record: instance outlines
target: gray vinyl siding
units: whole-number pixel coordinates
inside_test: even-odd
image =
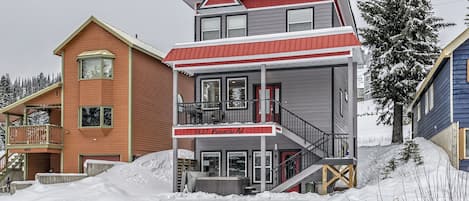
[[[195,40],[200,41],[201,32],[200,31],[200,22],[201,18],[219,16],[221,17],[222,37],[223,39],[226,35],[226,16],[242,14],[248,14],[247,21],[248,35],[258,35],[278,33],[282,33],[287,31],[287,10],[291,9],[308,8],[313,8],[314,12],[314,21],[313,21],[315,29],[328,28],[332,27],[333,19],[332,13],[333,11],[333,4],[331,3],[329,4],[320,4],[312,6],[296,6],[261,10],[233,12],[228,13],[199,16],[195,17]]]
[[[417,110],[415,106],[413,110],[414,114],[414,131],[417,137],[423,137],[427,139],[431,138],[447,127],[451,124],[450,119],[450,62],[445,62],[443,67],[437,74],[432,82],[428,84],[419,101],[421,109],[421,117],[420,121],[417,121]],[[433,83],[434,91],[434,108],[425,115],[425,105],[427,104],[427,100],[425,98],[425,93],[427,93],[428,88]]]
[[[332,103],[331,92],[332,88],[331,77],[331,68],[309,68],[307,69],[267,71],[266,75],[267,83],[274,84],[281,84],[280,92],[282,105],[289,110],[303,118],[326,132],[331,132],[332,110]],[[221,78],[222,90],[222,101],[226,99],[226,77],[248,77],[248,100],[255,99],[254,94],[254,84],[260,84],[260,72],[247,72],[245,73],[213,74],[207,75],[198,75],[196,78],[196,100],[200,102],[200,87],[201,79]],[[229,119],[229,110],[226,115]],[[248,110],[252,110],[249,106]]]
[[[345,97],[344,95],[342,99],[343,107],[343,112],[341,116],[340,111],[340,91],[345,91],[348,89],[347,82],[347,69],[348,68],[345,67],[341,68],[334,68],[334,94],[333,92],[334,100],[334,133],[348,133],[348,127],[346,119],[348,112],[348,102],[345,101]]]
[[[453,90],[454,122],[459,122],[460,128],[469,128],[469,84],[467,81],[467,61],[469,58],[469,41],[466,41],[456,49],[453,53]]]

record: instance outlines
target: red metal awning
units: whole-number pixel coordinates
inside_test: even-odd
[[[338,56],[347,56],[352,54],[352,49],[361,46],[358,38],[350,27],[340,27],[327,29],[266,35],[223,39],[197,42],[181,44],[177,44],[167,55],[163,62],[173,65],[176,68],[185,68],[204,67],[252,63],[282,61],[290,61]]]

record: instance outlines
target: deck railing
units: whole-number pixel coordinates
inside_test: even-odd
[[[9,145],[21,145],[44,144],[63,144],[63,129],[59,126],[47,124],[48,125],[34,125],[14,126],[10,127],[9,138]]]

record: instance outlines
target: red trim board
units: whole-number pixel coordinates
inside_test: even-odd
[[[198,137],[202,138],[207,137],[235,137],[258,136],[275,136],[282,129],[277,129],[277,125],[240,125],[238,126],[224,126],[202,127],[173,127],[173,138],[193,138]]]

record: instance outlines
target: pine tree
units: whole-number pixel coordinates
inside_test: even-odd
[[[369,69],[371,77],[372,96],[380,107],[380,114],[378,119],[378,123],[389,125],[393,124],[393,133],[392,142],[397,143],[402,143],[403,139],[402,134],[402,125],[403,107],[411,101],[415,92],[418,83],[423,80],[426,74],[426,68],[432,65],[441,50],[437,47],[438,37],[438,30],[453,24],[442,23],[442,19],[433,16],[432,8],[429,0],[367,0],[358,2],[358,6],[362,13],[364,19],[367,23],[369,27],[360,29],[360,34],[364,40],[363,44],[371,50],[371,59]]]
[[[13,100],[12,96],[11,83],[10,79],[8,74],[4,75],[2,75],[0,79],[0,108],[2,108],[10,104]]]

